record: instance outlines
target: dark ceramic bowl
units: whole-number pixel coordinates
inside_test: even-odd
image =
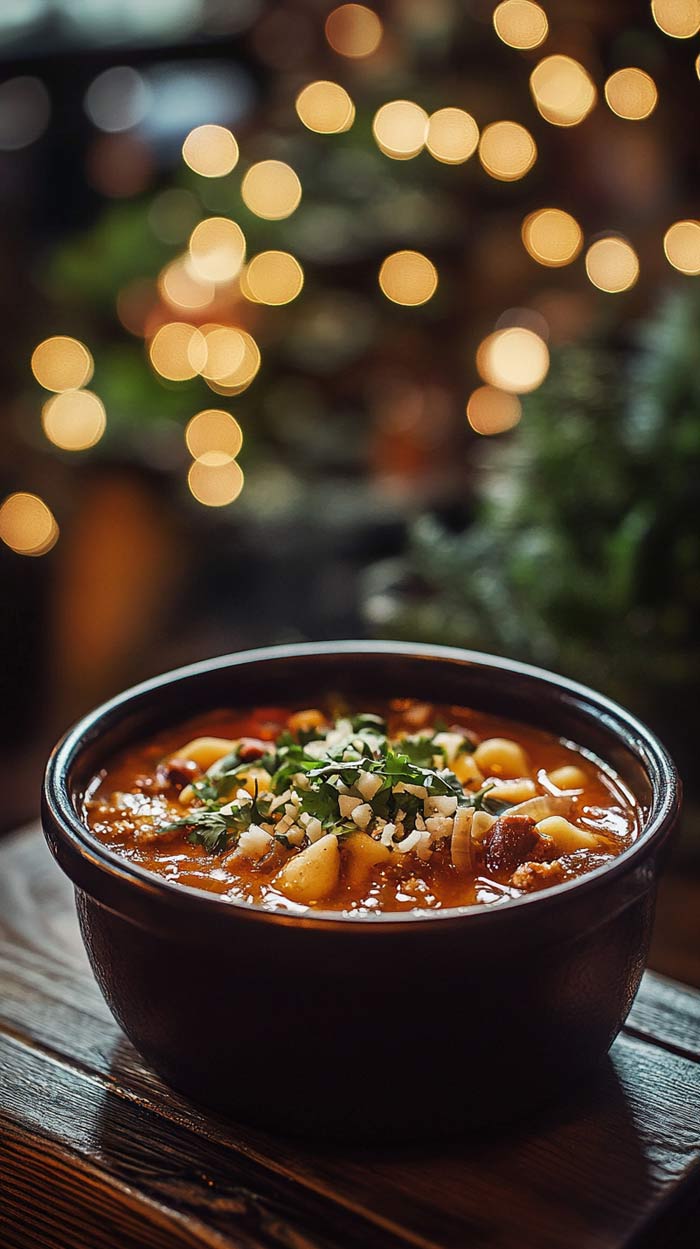
[[[74,884],[81,930],[96,978],[115,1017],[142,1055],[170,1085],[220,1110],[288,1131],[370,1138],[453,1132],[471,1123],[514,1116],[572,1084],[608,1051],[630,1008],[645,964],[660,866],[680,809],[680,783],[670,758],[651,732],[620,708],[594,692],[534,668],[462,650],[393,643],[349,642],[278,647],[207,661],[147,682],[100,707],[69,732],[48,761],[43,804],[44,831],[53,854]],[[507,903],[413,917],[405,913],[350,917],[319,911],[300,917],[221,899],[156,877],[111,853],[83,825],[78,813],[86,782],[115,750],[193,714],[226,705],[313,704],[329,690],[347,694],[356,705],[366,698],[410,697],[471,706],[528,723],[575,741],[612,765],[634,792],[644,811],[644,829],[637,842],[617,859],[581,878]]]

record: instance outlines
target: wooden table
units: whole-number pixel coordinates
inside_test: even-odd
[[[632,1245],[699,1244],[696,1203],[700,1188],[700,994],[648,973],[629,1021],[599,1077],[584,1084],[568,1104],[494,1137],[396,1150],[330,1148],[274,1138],[200,1110],[164,1087],[141,1061],[112,1020],[93,981],[79,940],[69,885],[52,862],[36,828],[10,838],[0,846],[0,1240],[3,1249],[180,1249],[205,1246],[215,1249],[529,1249],[610,1249]]]

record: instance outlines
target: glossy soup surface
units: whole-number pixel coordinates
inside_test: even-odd
[[[640,830],[640,810],[617,776],[572,745],[533,728],[460,707],[395,700],[387,705],[359,710],[259,708],[251,711],[219,711],[172,728],[114,758],[89,786],[84,805],[85,821],[99,839],[133,862],[169,880],[236,899],[301,913],[311,907],[345,912],[420,911],[498,902],[584,874],[630,846]]]

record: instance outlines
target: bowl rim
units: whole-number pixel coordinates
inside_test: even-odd
[[[369,925],[391,930],[452,923],[499,922],[497,918],[532,906],[541,911],[565,903],[572,893],[580,896],[624,874],[665,840],[674,827],[681,807],[682,785],[674,762],[655,734],[622,706],[586,686],[542,668],[492,654],[462,648],[400,641],[341,640],[276,645],[249,649],[198,661],[150,678],[105,701],[79,719],[56,744],[47,762],[42,791],[42,818],[84,860],[114,880],[204,916],[205,911],[221,920],[228,912],[232,921],[244,918],[283,926],[345,930]],[[648,775],[653,795],[648,817],[634,843],[615,858],[574,879],[494,904],[485,903],[420,912],[409,911],[354,914],[316,908],[297,913],[226,897],[169,880],[120,856],[94,836],[76,813],[68,786],[69,771],[86,745],[95,741],[105,720],[127,711],[134,701],[156,694],[161,689],[203,674],[271,660],[350,655],[407,656],[430,662],[449,662],[519,675],[583,701],[577,708],[582,717],[591,719],[596,712],[633,753]]]

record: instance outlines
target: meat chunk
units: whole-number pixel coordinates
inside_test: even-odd
[[[174,756],[165,763],[161,764],[157,771],[158,779],[163,786],[180,790],[194,781],[203,773],[201,767],[193,760],[182,757]]]
[[[490,830],[485,842],[485,858],[487,871],[495,875],[505,874],[510,875],[521,864],[533,857],[533,852],[538,844],[539,838],[535,828],[535,821],[529,816],[510,816],[506,814],[498,818]]]
[[[240,739],[238,750],[238,756],[241,762],[246,763],[262,757],[268,752],[269,746],[266,742],[259,738],[245,737]]]
[[[514,887],[527,892],[532,891],[559,883],[565,878],[565,870],[563,864],[558,860],[547,862],[537,861],[523,862],[513,873],[511,883]]]

